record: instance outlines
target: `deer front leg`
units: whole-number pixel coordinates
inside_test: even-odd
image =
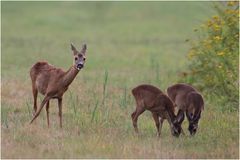
[[[152,116],[155,122],[156,128],[157,128],[158,136],[159,138],[161,133],[160,132],[160,127],[159,129],[160,125],[159,118],[158,119],[158,114],[157,113],[153,113],[152,111]]]
[[[60,124],[60,128],[62,128],[62,98],[59,98],[58,101],[59,112]]]
[[[49,101],[51,97],[47,96],[45,96],[41,104],[39,109],[34,116],[30,123],[31,124],[39,115],[41,111],[45,104]]]
[[[160,124],[159,129],[159,133],[161,134],[162,125],[164,120],[163,118],[159,117]]]
[[[47,117],[47,123],[49,129],[49,102],[50,104],[49,100],[46,105],[46,109]]]

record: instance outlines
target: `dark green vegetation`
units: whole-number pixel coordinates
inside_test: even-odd
[[[188,62],[186,56],[189,46],[183,40],[193,36],[193,28],[199,25],[213,14],[211,3],[205,2],[2,2],[2,100],[1,104],[2,158],[238,158],[239,129],[238,124],[238,112],[220,112],[221,104],[216,105],[212,103],[215,97],[209,97],[204,94],[206,106],[201,118],[199,130],[194,138],[186,137],[175,138],[171,136],[168,124],[164,122],[161,138],[157,139],[155,126],[150,114],[146,112],[138,119],[141,136],[135,136],[130,116],[135,107],[135,103],[130,93],[132,88],[141,83],[149,83],[155,85],[164,90],[170,85],[179,81],[178,73],[187,68]],[[44,109],[33,125],[29,125],[32,115],[33,103],[29,70],[33,63],[39,60],[45,60],[54,65],[68,70],[72,62],[70,47],[71,42],[80,47],[83,42],[88,43],[88,49],[86,66],[78,75],[64,96],[63,107],[63,129],[59,129],[56,101],[50,102],[50,128],[47,130],[46,113]],[[187,122],[185,121],[182,126],[187,134]]]
[[[218,99],[218,103],[223,104],[222,110],[235,111],[239,109],[239,69],[238,71],[239,65],[239,3],[236,1],[228,1],[230,2],[220,3],[215,2],[214,9],[217,13],[207,21],[201,24],[199,28],[195,30],[198,36],[198,40],[192,40],[191,43],[192,46],[189,52],[188,56],[191,61],[185,81],[192,83],[199,88],[203,90],[208,92],[212,96],[218,96],[214,99]]]

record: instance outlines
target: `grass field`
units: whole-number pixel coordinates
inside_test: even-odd
[[[176,138],[171,136],[168,123],[164,121],[161,138],[157,139],[155,126],[150,113],[146,112],[139,119],[138,123],[141,134],[136,136],[133,129],[130,114],[135,110],[135,103],[131,94],[131,89],[139,84],[148,83],[155,85],[164,90],[170,85],[179,81],[178,73],[185,69],[188,63],[186,55],[189,46],[185,43],[185,39],[193,37],[193,29],[213,14],[211,3],[207,2],[1,2],[2,10],[2,31],[1,95],[1,158],[235,158],[239,158],[239,117],[238,112],[222,112],[220,104],[214,103],[214,97],[205,97],[205,107],[197,134],[193,137],[183,136]],[[34,124],[28,125],[32,117],[33,103],[29,70],[33,63],[40,60],[46,60],[50,63],[66,70],[72,65],[72,54],[70,48],[70,41],[80,48],[82,43],[87,43],[88,47],[86,66],[77,76],[63,98],[63,129],[59,128],[57,104],[56,100],[50,101],[50,128],[47,129],[46,114],[44,109]],[[186,134],[188,125],[186,119],[182,125]],[[38,105],[43,97],[39,96]]]

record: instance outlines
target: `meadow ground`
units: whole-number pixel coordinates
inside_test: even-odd
[[[220,104],[214,103],[214,97],[205,97],[206,105],[200,121],[199,130],[195,137],[183,136],[176,138],[172,137],[167,122],[163,124],[161,139],[156,138],[156,129],[150,113],[146,112],[140,117],[138,122],[141,134],[136,136],[133,129],[130,114],[135,110],[135,103],[131,94],[131,89],[139,84],[146,83],[154,84],[163,90],[179,80],[178,73],[185,69],[188,63],[186,55],[189,46],[185,43],[185,39],[192,38],[194,28],[213,14],[211,3],[207,2],[1,2],[2,12],[1,85],[1,158],[8,158],[239,158],[239,124],[238,112],[222,112]],[[88,47],[86,66],[78,75],[63,97],[63,129],[59,129],[57,104],[55,100],[50,102],[50,129],[47,128],[45,109],[44,109],[34,124],[29,125],[32,115],[33,103],[29,70],[33,63],[39,60],[45,60],[54,65],[67,70],[72,63],[72,57],[70,49],[70,41],[80,48],[82,43],[87,43]],[[185,119],[183,126],[186,134],[188,124]],[[37,102],[40,103],[41,95]]]

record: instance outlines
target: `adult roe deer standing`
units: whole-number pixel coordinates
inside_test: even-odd
[[[138,133],[138,129],[137,124],[138,116],[144,112],[146,110],[152,111],[152,115],[156,125],[158,133],[159,137],[161,133],[162,124],[165,118],[168,122],[171,128],[171,132],[173,136],[179,136],[182,130],[181,125],[180,125],[183,119],[182,114],[175,116],[174,111],[174,106],[172,101],[159,89],[151,85],[144,84],[138,86],[132,90],[132,93],[136,101],[136,109],[131,115],[134,127],[136,132]]]
[[[168,95],[171,99],[177,106],[179,110],[178,113],[178,114],[182,114],[184,118],[184,113],[185,111],[189,122],[189,126],[188,129],[191,135],[194,135],[196,132],[198,127],[198,123],[201,116],[201,113],[204,108],[204,101],[202,96],[196,89],[189,85],[179,83],[181,84],[176,84],[171,86],[167,88],[167,93]]]
[[[60,120],[60,126],[62,129],[62,97],[65,92],[68,88],[68,87],[72,82],[78,73],[80,69],[82,69],[84,66],[85,61],[86,57],[86,51],[87,47],[85,43],[82,47],[82,50],[79,52],[71,43],[71,47],[73,54],[73,64],[67,72],[66,70],[66,72],[59,68],[57,68],[51,65],[46,62],[38,62],[34,64],[31,68],[30,72],[30,76],[32,81],[32,89],[34,101],[34,110],[35,114],[33,118],[30,123],[31,124],[39,115],[41,111],[45,104],[46,104],[47,119],[48,128],[49,126],[49,103],[50,99],[54,99],[54,98],[58,99],[59,116]],[[44,98],[42,102],[38,111],[37,110],[37,98],[38,92],[39,92],[44,95]]]

